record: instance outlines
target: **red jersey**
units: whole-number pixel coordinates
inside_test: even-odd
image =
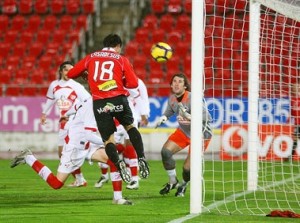
[[[300,125],[300,97],[292,97],[291,100],[291,115],[293,119],[294,117],[294,124],[296,125]]]
[[[88,71],[88,81],[90,88],[91,93],[94,100],[115,97],[119,95],[124,95],[128,96],[129,92],[125,88],[138,88],[138,79],[133,70],[132,66],[127,58],[119,54],[112,48],[105,48],[100,51],[95,52],[87,56],[78,62],[67,74],[69,78],[75,78],[81,75],[84,71]]]

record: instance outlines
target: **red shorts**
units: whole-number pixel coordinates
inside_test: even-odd
[[[177,145],[183,149],[188,146],[190,145],[190,138],[185,135],[181,130],[177,128],[175,132],[170,135],[168,139],[171,141],[172,141],[177,144]]]
[[[177,145],[183,149],[190,145],[190,138],[185,135],[181,130],[177,128],[176,131],[169,136],[168,140],[172,141],[177,144]],[[209,144],[211,140],[211,138],[206,138],[208,139],[204,139],[203,143],[204,151],[207,149]],[[190,146],[189,149],[190,151]]]

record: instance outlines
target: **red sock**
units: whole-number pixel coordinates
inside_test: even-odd
[[[39,174],[41,176],[43,180],[47,182],[49,186],[50,186],[54,189],[60,189],[64,184],[64,183],[58,180],[56,176],[54,176],[50,169],[39,161],[37,159],[33,164],[32,166],[33,170]]]
[[[116,144],[116,146],[118,153],[122,153],[125,149],[124,145],[122,144]]]
[[[127,145],[125,150],[123,154],[125,158],[127,158],[129,161],[129,165],[131,172],[132,176],[137,176],[138,174],[137,155],[135,150],[133,146],[131,145]]]
[[[81,174],[81,169],[80,168],[76,169],[76,170],[72,172],[73,177],[76,178],[76,174]]]
[[[113,189],[113,191],[122,191],[122,180],[116,166],[114,165],[112,161],[108,160],[107,164],[110,166],[110,173]]]

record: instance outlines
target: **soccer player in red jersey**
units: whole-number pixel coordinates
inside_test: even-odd
[[[188,184],[190,180],[190,151],[184,161],[182,173],[183,180],[180,186],[176,174],[176,162],[173,157],[173,155],[189,146],[190,148],[190,138],[191,116],[191,98],[190,85],[187,78],[184,74],[174,74],[170,82],[172,93],[169,98],[167,107],[165,111],[158,121],[156,127],[167,121],[171,116],[176,115],[179,126],[175,131],[175,132],[170,135],[168,139],[164,144],[161,151],[162,161],[165,169],[169,177],[169,182],[165,184],[163,188],[160,190],[160,194],[163,195],[167,194],[173,189],[177,188],[177,193],[176,191],[175,196],[180,197],[184,196]],[[206,150],[211,138],[212,134],[210,123],[211,118],[205,105],[203,109],[203,130],[204,146]]]
[[[110,34],[104,38],[103,42],[104,48],[100,51],[95,52],[88,55],[78,62],[67,74],[69,78],[76,78],[86,73],[88,82],[93,99],[93,107],[95,118],[97,123],[98,129],[105,144],[105,150],[109,158],[118,168],[122,178],[125,182],[129,183],[131,179],[130,175],[126,168],[121,168],[124,166],[124,161],[120,160],[118,155],[114,138],[114,132],[117,130],[113,119],[115,118],[124,126],[137,153],[140,173],[142,178],[147,178],[150,173],[148,164],[145,160],[143,141],[141,135],[137,129],[133,124],[133,117],[131,109],[130,109],[127,97],[129,94],[127,89],[138,88],[138,80],[128,59],[120,54],[122,45],[122,40],[117,34]]]

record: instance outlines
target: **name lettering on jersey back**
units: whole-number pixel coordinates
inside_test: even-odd
[[[109,52],[95,52],[91,54],[91,57],[108,57],[118,59],[119,59],[122,57],[118,54],[117,54]]]

